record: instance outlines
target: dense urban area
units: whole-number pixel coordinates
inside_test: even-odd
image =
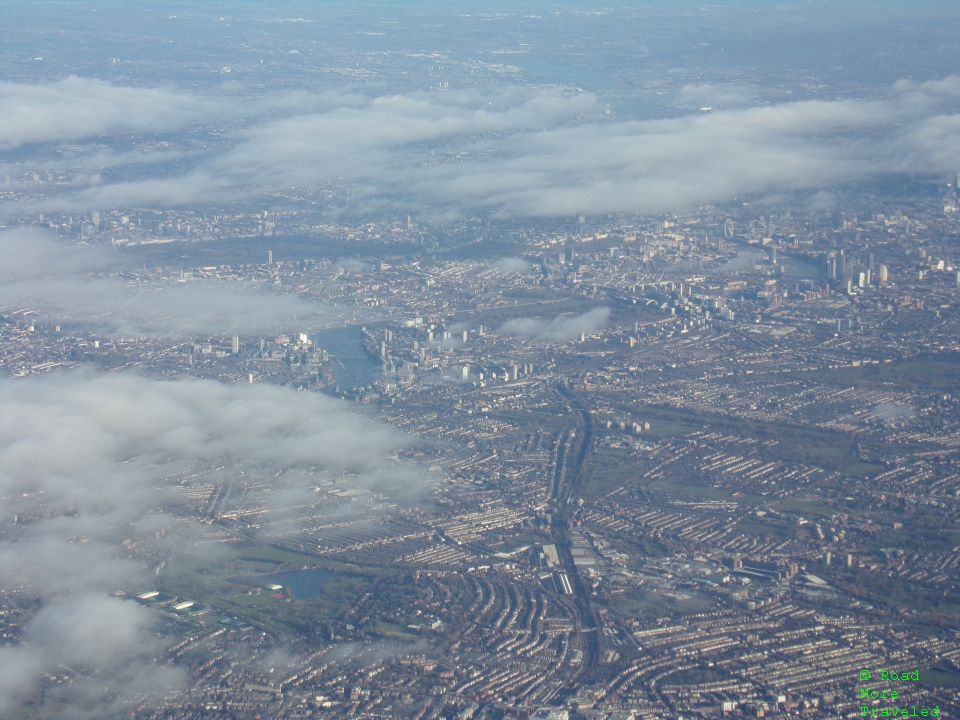
[[[219,203],[62,204],[88,171],[69,149],[40,161],[11,152],[0,173],[5,253],[18,267],[0,298],[0,370],[12,410],[1,431],[5,455],[0,540],[0,654],[63,644],[59,661],[0,687],[19,698],[6,717],[218,718],[512,718],[587,719],[861,717],[903,705],[954,718],[960,706],[960,173],[897,172],[816,189],[698,202],[671,212],[578,212],[531,218],[488,210],[448,214],[408,209],[358,212],[334,181]],[[105,676],[96,659],[99,605],[66,617],[84,646],[75,652],[47,611],[78,590],[89,585],[149,640],[148,676]],[[408,53],[396,59],[366,51],[320,69],[343,83],[405,79],[422,62],[430,91],[521,73],[507,65]],[[95,494],[53,493],[28,477],[34,464],[49,475],[128,473],[142,485],[107,483]],[[22,410],[46,404],[80,419],[44,446],[44,416]],[[173,79],[203,72],[242,74],[245,60],[172,63]],[[670,93],[692,78],[636,78],[647,90]],[[113,447],[94,432],[100,427],[139,439]],[[194,149],[219,140],[192,128],[181,142]],[[87,565],[95,550],[132,574]],[[341,444],[347,457],[333,461],[311,447]],[[140,492],[145,499],[135,519],[119,508]],[[166,152],[148,135],[129,152]],[[29,542],[35,549],[15,575],[6,573]],[[282,67],[262,82],[297,86]],[[46,589],[50,567],[67,590]],[[195,442],[194,428],[226,427]],[[276,49],[276,62],[309,62]]]

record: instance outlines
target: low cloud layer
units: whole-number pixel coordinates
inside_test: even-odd
[[[909,420],[915,417],[915,411],[911,406],[899,404],[892,402],[885,402],[879,404],[867,414],[867,419],[893,425],[894,424]]]
[[[608,324],[611,312],[609,308],[596,308],[579,315],[560,315],[550,320],[546,320],[534,318],[517,318],[504,323],[499,330],[502,334],[525,336],[541,341],[563,341],[579,338],[581,333],[592,334],[603,328]]]
[[[479,95],[467,92],[370,97],[297,94],[261,99],[250,104],[274,115],[290,112],[289,116],[257,123],[227,136],[233,145],[178,176],[99,184],[41,204],[45,207],[67,210],[140,206],[167,207],[225,202],[239,195],[249,197],[285,190],[333,186],[338,191],[347,189],[364,204],[405,202],[407,181],[421,181],[422,174],[435,164],[468,164],[479,154],[487,155],[490,139],[564,124],[600,110],[594,95],[513,87]]]
[[[691,106],[700,109],[727,109],[747,106],[754,102],[761,93],[759,87],[748,85],[722,85],[710,83],[687,84],[677,92],[676,100],[679,104]]]
[[[111,274],[125,265],[110,249],[72,245],[60,241],[51,233],[36,229],[22,228],[0,233],[0,253],[5,259],[0,275],[0,306],[38,311],[53,321],[93,328],[108,335],[143,336],[184,336],[241,333],[274,332],[296,320],[301,323],[316,324],[328,316],[328,308],[292,295],[284,295],[247,284],[192,280],[187,282],[161,281],[135,283]]]
[[[283,191],[325,188],[349,197],[357,210],[390,208],[442,213],[488,210],[515,216],[566,216],[583,213],[676,211],[742,196],[816,189],[891,172],[948,172],[960,166],[960,77],[934,81],[897,83],[885,96],[869,99],[810,100],[748,107],[754,100],[750,87],[686,86],[676,95],[681,104],[717,103],[713,112],[694,112],[659,120],[614,119],[603,115],[601,102],[591,93],[513,87],[486,92],[425,93],[376,97],[301,93],[251,100],[246,111],[246,128],[218,134],[212,149],[179,174],[108,182],[96,181],[32,203],[31,208],[77,210],[140,206],[172,206],[227,203]],[[109,112],[106,118],[79,124],[106,132],[122,128]],[[227,99],[212,103],[223,107],[222,124],[238,115]],[[183,112],[163,122],[172,126],[190,114]],[[16,133],[8,130],[6,143],[15,143]]]
[[[268,385],[226,385],[211,381],[165,382],[127,374],[64,373],[16,381],[0,380],[5,412],[0,415],[0,526],[0,574],[8,591],[20,590],[41,600],[42,606],[28,621],[22,642],[0,649],[0,714],[34,700],[46,674],[59,667],[78,674],[75,682],[61,690],[60,700],[79,708],[75,716],[106,717],[127,703],[177,685],[179,674],[163,662],[164,648],[152,612],[109,594],[152,587],[160,568],[183,569],[215,560],[219,547],[195,542],[200,530],[191,520],[183,487],[200,467],[221,467],[220,482],[242,475],[286,470],[285,488],[299,480],[309,492],[319,473],[334,473],[339,487],[358,487],[415,496],[424,486],[416,473],[391,473],[393,453],[408,441],[398,432],[351,411],[347,405],[326,397]],[[398,490],[399,477],[408,485]]]
[[[504,257],[494,263],[493,267],[495,271],[505,274],[528,272],[531,266],[525,259],[517,257]]]
[[[227,108],[220,102],[167,89],[124,87],[91,78],[71,76],[52,84],[0,83],[0,150],[10,150],[27,144],[51,142],[73,141],[118,133],[143,132],[169,132],[199,121],[209,121],[223,115]]]

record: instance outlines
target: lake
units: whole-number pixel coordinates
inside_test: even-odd
[[[260,576],[255,579],[262,586],[272,583],[282,585],[288,594],[297,600],[308,600],[322,595],[324,586],[335,576],[330,572],[320,569],[310,569],[308,570],[298,570],[284,571],[265,576]]]

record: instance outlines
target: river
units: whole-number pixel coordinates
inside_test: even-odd
[[[778,255],[778,262],[784,266],[784,278],[792,280],[804,279],[821,280],[821,272],[816,262],[809,258],[793,255],[780,251]],[[768,251],[762,248],[746,245],[737,245],[737,255],[719,267],[720,271],[726,273],[735,273],[749,271],[755,264],[768,262]]]
[[[364,343],[364,338],[360,327],[352,326],[325,330],[314,334],[312,338],[317,347],[325,349],[330,357],[335,382],[341,391],[350,392],[371,383],[380,375],[380,363],[367,352]]]

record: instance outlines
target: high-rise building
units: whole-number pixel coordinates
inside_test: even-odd
[[[234,356],[239,354],[239,337],[235,335],[232,337],[231,346],[231,352]]]
[[[273,255],[272,250],[268,250],[267,259],[267,264],[272,266],[273,264]]]
[[[881,264],[879,268],[879,281],[881,285],[888,283],[889,272],[888,268],[885,264]]]

